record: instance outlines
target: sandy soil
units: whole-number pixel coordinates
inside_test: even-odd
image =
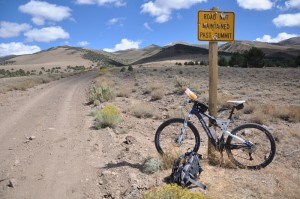
[[[0,95],[0,198],[125,198],[137,198],[144,192],[152,188],[165,184],[163,179],[169,175],[171,170],[160,171],[153,174],[147,174],[143,172],[143,162],[150,157],[157,157],[153,141],[156,129],[165,119],[173,115],[175,110],[185,99],[184,95],[176,95],[175,76],[180,76],[189,80],[194,84],[199,85],[202,92],[201,101],[207,97],[208,79],[208,68],[196,66],[181,66],[153,64],[148,66],[134,66],[134,71],[121,73],[119,69],[104,75],[113,81],[117,91],[127,90],[129,95],[117,98],[113,101],[104,103],[100,107],[109,104],[115,104],[122,112],[122,122],[114,129],[108,128],[97,130],[93,129],[94,117],[88,116],[92,108],[86,105],[86,92],[92,81],[98,74],[94,72],[90,72],[77,76],[66,78],[30,89],[26,91],[14,91]],[[300,127],[299,122],[290,122],[267,116],[265,123],[277,139],[277,153],[274,161],[267,167],[259,171],[251,171],[224,166],[215,166],[208,164],[206,156],[206,136],[200,131],[202,138],[200,153],[204,155],[203,165],[204,171],[201,175],[201,181],[209,186],[209,190],[205,192],[198,188],[192,188],[191,191],[199,192],[208,197],[219,198],[299,198],[300,174],[300,157],[299,153],[300,139],[299,131]],[[220,79],[219,83],[220,95],[227,98],[244,99],[257,105],[255,111],[260,109],[258,105],[291,105],[300,106],[299,96],[300,90],[299,81],[300,71],[296,69],[247,69],[219,68]],[[156,114],[153,118],[141,119],[134,116],[131,111],[132,107],[142,102],[146,103],[152,107]],[[151,94],[144,94],[146,87],[154,83],[159,83],[165,93],[161,100],[151,101]],[[253,115],[240,115],[236,122],[244,122],[250,120]],[[124,144],[126,136],[131,136],[136,139],[133,144]],[[196,123],[197,128],[201,127]]]

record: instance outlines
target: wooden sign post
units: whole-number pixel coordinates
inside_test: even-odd
[[[209,114],[217,118],[217,96],[218,74],[218,41],[234,41],[234,18],[235,16],[233,12],[229,12],[219,11],[217,7],[213,7],[210,11],[198,11],[198,40],[203,41],[209,41]],[[208,139],[208,155],[209,159],[214,158],[213,155],[214,148]]]

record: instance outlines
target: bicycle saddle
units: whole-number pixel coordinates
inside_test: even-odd
[[[246,102],[245,100],[237,101],[239,100],[229,100],[226,102],[231,103],[237,105],[238,105],[242,104]]]

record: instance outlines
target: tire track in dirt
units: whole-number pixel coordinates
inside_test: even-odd
[[[91,72],[80,75],[60,80],[56,82],[52,82],[50,86],[40,90],[34,89],[30,91],[28,96],[23,96],[24,105],[9,115],[4,120],[0,121],[0,127],[1,131],[0,136],[0,169],[0,179],[16,179],[17,185],[13,190],[6,187],[3,180],[3,188],[0,192],[1,198],[70,198],[71,193],[73,198],[81,198],[83,193],[77,190],[76,185],[81,183],[84,178],[83,170],[87,167],[84,154],[85,146],[83,143],[86,139],[88,135],[84,134],[86,107],[84,106],[85,98],[85,90],[95,76],[95,73]],[[33,135],[37,138],[30,141],[25,139],[26,135],[29,136]]]

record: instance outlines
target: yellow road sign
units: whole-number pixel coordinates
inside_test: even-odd
[[[235,16],[234,12],[214,11],[204,11],[200,10],[199,12],[198,10],[198,40],[203,41],[233,41],[234,39],[234,28]]]

